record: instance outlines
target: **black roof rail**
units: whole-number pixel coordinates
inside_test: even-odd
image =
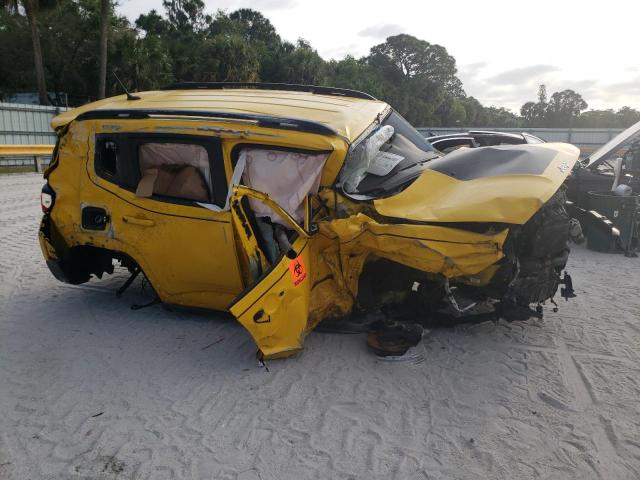
[[[148,109],[97,109],[84,112],[76,117],[77,121],[96,119],[142,119],[154,117],[198,117],[231,120],[249,121],[254,122],[260,127],[299,131],[324,135],[337,135],[336,130],[322,123],[302,119],[253,114],[192,110]]]
[[[161,89],[164,90],[206,89],[216,90],[229,89],[247,89],[276,90],[306,92],[316,94],[338,96],[356,98],[371,100],[376,100],[376,98],[366,93],[355,90],[323,86],[277,83],[245,82],[178,82]]]

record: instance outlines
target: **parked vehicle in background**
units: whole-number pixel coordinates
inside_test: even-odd
[[[489,131],[472,130],[472,131],[451,134],[432,136],[428,136],[427,140],[438,150],[445,153],[461,147],[467,147],[472,148],[488,146],[505,145],[532,144],[545,143],[543,139],[527,133],[512,133]]]
[[[39,235],[42,252],[54,277],[76,285],[114,271],[114,262],[129,269],[132,278],[143,272],[161,303],[229,312],[250,332],[263,358],[285,357],[301,350],[304,336],[324,319],[342,319],[353,311],[379,313],[410,310],[412,321],[456,321],[461,318],[522,320],[541,315],[542,303],[554,296],[561,284],[564,297],[573,297],[570,278],[564,270],[569,254],[570,223],[561,186],[578,158],[578,149],[568,144],[504,145],[479,149],[459,149],[444,156],[390,106],[364,93],[327,87],[267,84],[183,83],[162,90],[109,98],[63,113],[51,122],[59,138],[42,192],[43,217]]]
[[[610,250],[615,249],[625,251],[627,255],[633,255],[638,246],[640,234],[640,121],[612,139],[589,156],[575,164],[571,174],[566,181],[568,197],[578,210],[574,214],[583,224],[587,238],[596,250]],[[594,216],[591,211],[596,212],[611,222],[615,230],[598,225],[594,221]],[[617,229],[619,236],[619,241],[615,238]]]
[[[640,121],[619,134],[586,158],[576,163],[571,174],[567,180],[569,199],[581,206],[588,207],[588,191],[611,191],[616,181],[616,162],[620,163],[620,174],[616,185],[628,185],[631,189],[627,194],[640,194]]]

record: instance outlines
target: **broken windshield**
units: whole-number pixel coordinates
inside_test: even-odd
[[[425,169],[424,164],[428,161],[439,156],[429,142],[412,126],[396,112],[392,111],[382,123],[371,131],[365,139],[351,147],[344,166],[340,176],[340,184],[345,192],[352,195],[361,195],[371,197],[384,196],[406,185],[417,177]]]

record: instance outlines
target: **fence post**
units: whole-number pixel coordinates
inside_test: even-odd
[[[38,158],[35,154],[33,158],[34,164],[34,168],[36,173],[38,173]]]

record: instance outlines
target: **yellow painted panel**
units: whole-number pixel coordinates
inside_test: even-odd
[[[304,278],[299,282],[291,271],[292,264],[299,259],[290,259],[285,256],[262,279],[231,306],[230,311],[250,333],[264,358],[276,358],[290,356],[301,349],[303,340],[309,329],[308,323],[312,275],[304,268]],[[292,246],[298,252],[304,266],[309,266],[312,262],[307,238],[300,237]]]
[[[341,136],[350,141],[355,140],[388,105],[380,101],[328,95],[322,95],[304,92],[244,89],[214,90],[199,89],[195,90],[171,90],[143,92],[135,93],[142,99],[133,101],[127,100],[125,94],[91,103],[75,109],[64,112],[51,121],[52,128],[56,129],[67,124],[84,112],[101,109],[135,109],[194,110],[213,112],[256,114],[305,120],[317,122],[331,127]],[[269,129],[273,132],[279,130]]]
[[[0,145],[0,156],[28,156],[51,155],[53,151],[54,145],[47,145],[35,144],[33,145]]]
[[[375,208],[381,215],[414,221],[437,222],[500,222],[514,224],[524,224],[555,193],[566,178],[578,158],[579,149],[567,144],[542,144],[528,147],[535,148],[556,150],[556,156],[541,175],[510,175],[494,176],[462,181],[433,170],[425,170],[421,176],[404,191],[396,195],[374,201]]]

